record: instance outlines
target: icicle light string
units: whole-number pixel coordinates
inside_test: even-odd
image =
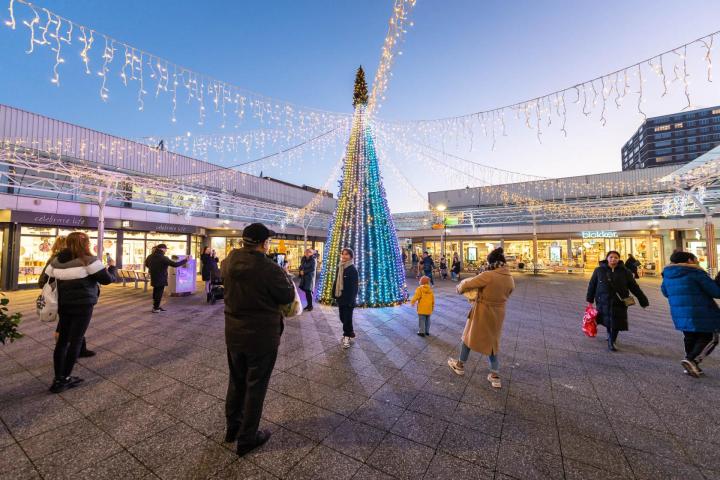
[[[659,80],[663,90],[660,98],[664,97],[674,81],[680,82],[687,104],[684,109],[692,107],[690,84],[690,65],[689,48],[700,47],[704,54],[699,58],[706,66],[706,81],[712,82],[712,52],[714,42],[720,31],[716,31],[628,66],[584,82],[531,99],[491,109],[456,116],[424,120],[394,121],[376,121],[382,129],[402,136],[437,140],[441,138],[446,140],[452,136],[464,139],[471,149],[474,144],[473,133],[479,128],[483,133],[492,130],[492,148],[494,148],[499,120],[501,118],[503,136],[506,132],[504,116],[509,113],[522,120],[527,128],[535,130],[539,142],[544,128],[549,128],[554,105],[554,116],[561,119],[561,131],[566,137],[568,116],[567,103],[578,105],[578,110],[589,117],[599,110],[599,120],[604,127],[607,123],[607,102],[612,98],[617,109],[621,108],[623,100],[630,94],[637,95],[636,110],[645,118],[643,106],[646,100],[645,84],[647,80],[644,70],[648,66]],[[672,63],[674,79],[670,80],[666,77],[665,65],[668,60]],[[546,118],[545,126],[541,122],[541,118]]]
[[[41,8],[25,0],[10,0],[8,8],[10,19],[4,22],[11,30],[16,30],[19,22],[29,31],[29,47],[25,53],[32,54],[36,47],[47,46],[54,54],[51,83],[60,86],[60,67],[65,61],[65,51],[72,46],[74,32],[78,32],[77,40],[81,48],[79,53],[85,74],[91,74],[91,57],[98,38],[103,38],[104,45],[97,74],[102,78],[99,95],[103,101],[108,101],[110,92],[108,81],[116,56],[121,56],[122,64],[118,66],[118,73],[124,86],[129,87],[131,82],[136,82],[138,90],[136,99],[139,110],[143,110],[146,91],[146,73],[154,84],[155,97],[165,94],[169,95],[172,105],[170,118],[172,123],[176,121],[177,98],[178,88],[185,88],[187,95],[187,104],[196,99],[198,106],[198,124],[205,124],[207,97],[212,102],[214,111],[225,127],[227,116],[227,106],[234,106],[236,124],[242,123],[247,118],[246,109],[250,110],[250,115],[263,125],[274,125],[306,133],[312,130],[327,130],[349,119],[352,115],[302,106],[269,97],[213,78],[167,60],[61,16],[46,8]],[[19,5],[25,7],[26,11],[18,10]],[[412,4],[415,0],[403,0]]]

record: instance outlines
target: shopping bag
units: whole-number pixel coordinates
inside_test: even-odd
[[[280,310],[282,315],[287,318],[298,316],[302,313],[303,309],[299,294],[296,286],[294,286],[294,300],[289,304],[280,306]]]
[[[597,317],[598,313],[596,308],[590,303],[586,308],[583,318],[582,329],[586,336],[591,337],[595,337],[597,334]]]
[[[50,278],[43,287],[36,301],[36,310],[41,322],[55,322],[58,317],[58,299],[57,284],[54,278]]]

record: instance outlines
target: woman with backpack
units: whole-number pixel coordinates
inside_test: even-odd
[[[102,262],[90,253],[90,240],[86,233],[73,232],[67,236],[66,245],[51,261],[45,272],[48,281],[57,281],[58,303],[58,338],[53,355],[55,378],[49,390],[54,393],[60,393],[81,383],[84,379],[70,375],[80,353],[85,333],[88,327],[100,293],[99,284],[106,285],[112,283],[113,279],[108,273]]]
[[[627,269],[620,259],[620,254],[616,251],[608,251],[605,260],[600,262],[599,266],[594,270],[587,290],[586,299],[589,305],[595,303],[598,312],[597,323],[606,327],[608,334],[607,339],[609,351],[616,351],[616,343],[619,332],[628,330],[628,307],[636,303],[629,293],[636,296],[642,308],[649,306],[649,301],[637,283],[631,271]]]

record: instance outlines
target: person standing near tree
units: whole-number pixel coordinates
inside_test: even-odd
[[[266,430],[258,430],[266,392],[275,363],[284,326],[281,306],[292,303],[295,298],[295,287],[287,272],[267,256],[271,237],[276,234],[259,222],[246,227],[242,233],[243,247],[232,251],[222,264],[222,275],[226,291],[225,298],[225,335],[230,376],[226,399],[226,417],[227,427],[225,441],[229,443],[237,440],[236,452],[241,457],[269,440],[271,433]]]
[[[339,262],[335,280],[333,287],[333,294],[339,309],[339,314],[343,327],[343,336],[341,342],[342,348],[347,350],[351,345],[351,339],[356,337],[353,324],[353,312],[356,305],[356,298],[358,293],[359,283],[359,275],[357,269],[353,264],[354,254],[353,250],[349,248],[343,248],[341,252],[341,261]]]
[[[185,265],[191,256],[177,262],[173,261],[166,256],[167,245],[163,244],[159,244],[152,249],[152,253],[145,259],[145,266],[149,271],[151,279],[151,285],[153,288],[153,306],[152,313],[158,313],[166,311],[160,306],[165,287],[168,285],[168,267],[172,267],[176,268]]]
[[[453,253],[453,259],[451,269],[451,277],[453,281],[457,281],[459,280],[459,276],[461,269],[461,263],[459,257],[457,253]]]
[[[434,286],[433,271],[435,267],[434,261],[427,251],[423,252],[423,257],[421,263],[422,268],[424,275],[429,278],[432,286]]]
[[[206,246],[203,251],[200,258],[201,262],[201,279],[205,282],[205,286],[206,300],[209,301],[210,299],[210,292],[213,269],[214,259],[210,247]]]
[[[314,251],[311,249],[306,249],[304,256],[302,257],[299,269],[300,281],[299,289],[303,291],[306,297],[307,304],[304,310],[307,311],[313,311],[313,306],[312,297],[315,283],[316,263],[314,256]]]

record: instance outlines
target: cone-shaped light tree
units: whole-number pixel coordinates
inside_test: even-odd
[[[341,250],[349,246],[355,253],[354,262],[358,270],[360,279],[357,306],[378,307],[397,305],[407,300],[407,289],[403,264],[395,227],[387,204],[386,195],[380,174],[371,123],[366,112],[368,100],[368,91],[362,66],[357,71],[353,98],[354,114],[350,137],[345,154],[336,211],[329,227],[317,295],[321,303],[330,304],[334,302],[333,291]]]

